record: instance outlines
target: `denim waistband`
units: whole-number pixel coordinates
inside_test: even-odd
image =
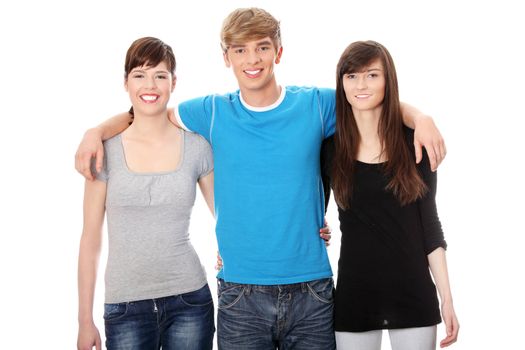
[[[324,278],[317,280],[296,283],[290,284],[268,285],[244,284],[243,283],[227,282],[222,279],[218,278],[217,282],[225,288],[232,287],[243,287],[248,295],[252,291],[258,291],[266,293],[277,293],[297,291],[306,292],[308,291],[308,283],[326,280],[332,278]]]

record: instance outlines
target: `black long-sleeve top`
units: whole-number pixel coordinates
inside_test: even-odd
[[[358,332],[379,329],[390,329],[428,326],[438,324],[441,320],[436,290],[429,271],[427,255],[437,248],[446,246],[437,212],[435,200],[437,177],[436,173],[431,171],[428,157],[424,151],[425,156],[417,168],[429,190],[423,198],[403,207],[391,192],[385,189],[389,180],[382,170],[383,164],[356,163],[351,201],[347,211],[338,207],[340,226],[342,236],[335,296],[335,331]],[[324,141],[321,158],[326,201],[330,195],[330,172],[334,149],[333,137]],[[413,145],[413,131],[406,127],[407,141],[409,145]]]

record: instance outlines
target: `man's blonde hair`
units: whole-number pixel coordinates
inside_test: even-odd
[[[271,14],[264,10],[259,8],[239,8],[230,13],[223,22],[221,33],[221,47],[225,53],[231,44],[241,44],[253,40],[258,40],[266,37],[270,37],[277,51],[281,45],[280,23]]]

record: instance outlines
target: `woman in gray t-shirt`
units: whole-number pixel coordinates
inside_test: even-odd
[[[101,339],[92,316],[97,267],[101,248],[103,217],[107,214],[108,252],[105,279],[105,301],[104,310],[106,345],[108,349],[135,348],[152,348],[212,349],[214,329],[214,309],[204,270],[189,240],[188,227],[198,183],[208,205],[213,213],[213,164],[210,146],[202,137],[182,130],[170,123],[167,117],[167,104],[175,85],[175,58],[171,48],[156,38],[147,37],[136,40],[128,50],[125,65],[125,85],[132,103],[133,122],[129,128],[104,142],[106,156],[104,166],[98,168],[96,181],[86,181],[84,200],[84,223],[79,256],[79,318],[78,349],[100,348]]]

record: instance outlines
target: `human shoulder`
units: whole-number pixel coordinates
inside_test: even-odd
[[[409,152],[414,161],[415,161],[415,156],[414,152],[412,152],[414,141],[414,130],[404,125],[403,126],[402,125],[405,142],[410,152]],[[424,152],[423,152],[426,156],[426,152],[423,147]]]
[[[183,130],[185,140],[185,145],[191,149],[191,153],[195,154],[199,157],[211,157],[212,151],[210,143],[202,136],[200,134],[185,130]]]
[[[112,137],[104,141],[103,140],[104,152],[103,165],[100,173],[96,173],[94,159],[93,157],[91,165],[93,175],[96,174],[96,178],[101,181],[107,182],[109,177],[112,170],[113,169],[121,167],[122,163],[122,160],[124,156],[122,143],[121,138],[122,132]]]
[[[414,145],[414,139],[415,131],[407,126],[403,125],[403,129],[407,146],[408,146],[409,152],[414,162],[415,162]],[[431,172],[430,162],[427,151],[423,146],[422,151],[422,158],[421,162],[417,164],[418,170],[424,174]]]
[[[318,87],[314,86],[297,86],[291,85],[293,86],[286,86],[286,89],[287,93],[296,94],[321,94],[319,93],[326,94],[335,94],[335,90],[331,88]]]
[[[199,134],[184,130],[183,129],[185,141],[185,153],[187,157],[186,159],[190,161],[190,164],[193,164],[199,175],[199,178],[204,175],[208,174],[213,168],[213,158],[211,146],[205,138]]]
[[[412,144],[414,140],[414,130],[404,125],[403,126],[403,130],[405,137],[406,141],[408,144]]]
[[[286,89],[287,96],[292,96],[297,99],[306,100],[315,100],[319,102],[322,106],[326,106],[331,109],[335,104],[335,90],[330,88],[323,88],[312,86],[287,86]]]
[[[240,99],[239,98],[240,93],[239,90],[236,91],[225,93],[220,94],[220,93],[205,95],[188,99],[184,101],[178,103],[178,108],[182,109],[190,107],[196,104],[203,104],[212,103],[216,101],[229,102],[235,101]]]
[[[195,144],[200,146],[205,145],[209,145],[208,141],[202,136],[200,134],[196,133],[186,130],[182,129],[184,136],[188,141]]]
[[[104,141],[103,142],[104,148],[106,151],[115,149],[116,148],[121,147],[122,143],[122,133],[119,133],[114,136]]]

